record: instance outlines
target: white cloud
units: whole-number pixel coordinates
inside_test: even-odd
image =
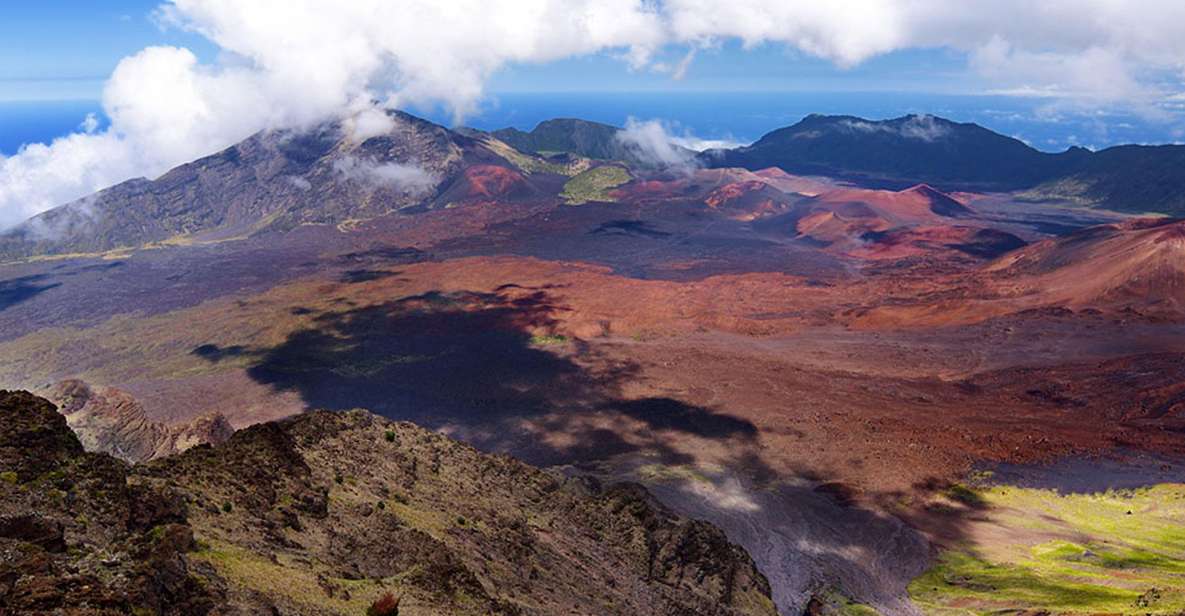
[[[870,133],[892,133],[907,138],[930,142],[941,139],[950,133],[950,127],[933,116],[926,114],[910,116],[898,126],[891,125],[883,122],[876,123],[859,120],[841,120],[840,125],[851,131]]]
[[[748,144],[731,138],[711,139],[704,139],[696,137],[688,132],[681,136],[673,135],[670,138],[673,143],[681,147],[698,152],[701,152],[712,149],[731,149]]]
[[[364,182],[412,195],[424,194],[436,185],[437,181],[434,176],[419,166],[389,162],[383,163],[362,159],[352,156],[346,156],[334,161],[334,169],[350,180]]]
[[[666,125],[658,120],[642,121],[631,117],[627,119],[625,128],[615,135],[616,140],[632,153],[639,162],[660,168],[681,172],[687,172],[695,169],[697,165],[692,152],[676,144]]]
[[[1154,112],[1153,101],[1185,90],[1185,3],[1178,0],[996,0],[851,0],[840,3],[777,0],[459,0],[172,0],[158,11],[160,23],[200,33],[222,49],[216,61],[202,64],[188,49],[153,46],[123,60],[106,84],[102,104],[111,124],[102,130],[91,122],[80,132],[44,145],[31,145],[0,162],[0,227],[132,176],[154,176],[173,166],[230,145],[256,131],[276,127],[298,128],[329,118],[353,117],[352,136],[360,139],[382,130],[382,116],[368,112],[374,99],[393,106],[442,102],[459,118],[477,109],[487,79],[502,67],[518,63],[542,63],[571,56],[610,52],[635,68],[650,67],[655,54],[672,47],[686,50],[682,63],[666,69],[677,79],[686,73],[698,49],[736,38],[746,46],[781,45],[849,67],[878,55],[909,48],[947,48],[967,55],[969,69],[987,89],[1047,94],[1056,104],[1131,105]]]
[[[376,109],[368,106],[345,120],[344,126],[353,141],[360,143],[370,138],[388,133],[395,127],[395,122],[389,115],[380,109]]]

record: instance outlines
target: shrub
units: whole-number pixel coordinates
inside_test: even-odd
[[[399,610],[400,598],[395,597],[392,593],[387,592],[373,603],[367,610],[367,616],[398,616]]]
[[[387,430],[384,435],[385,440],[388,442],[395,442],[396,433],[391,430]]]
[[[224,513],[229,513],[233,510],[233,506],[231,502],[227,501],[222,504],[221,509]]]

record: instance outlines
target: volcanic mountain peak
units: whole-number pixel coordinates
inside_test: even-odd
[[[48,211],[0,237],[0,258],[71,252],[96,252],[163,241],[189,242],[242,236],[268,229],[285,229],[308,223],[332,224],[346,220],[370,218],[420,204],[463,167],[481,163],[506,164],[505,160],[480,142],[405,113],[392,111],[387,115],[391,123],[385,132],[360,138],[340,122],[331,122],[304,131],[270,131],[258,133],[223,151],[180,166],[153,180],[134,180],[103,190],[91,197]]]

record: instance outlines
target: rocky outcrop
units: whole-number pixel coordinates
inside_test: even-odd
[[[106,454],[87,453],[52,404],[29,393],[0,391],[0,614],[205,614],[217,604],[219,598],[199,577],[195,577],[184,554],[193,547],[192,530],[186,523],[185,502],[166,485],[148,485],[135,481],[127,464]]]
[[[58,407],[86,450],[106,453],[130,462],[140,462],[177,453],[196,445],[205,443],[218,444],[230,438],[234,430],[225,416],[215,413],[204,415],[182,424],[168,425],[150,420],[139,402],[129,393],[110,387],[93,387],[80,380],[71,379],[60,382],[41,393]]]
[[[187,614],[222,613],[358,614],[390,592],[404,614],[699,614],[725,616],[775,614],[768,583],[745,552],[710,524],[681,518],[660,506],[639,485],[605,485],[588,478],[567,479],[503,456],[491,456],[408,423],[392,423],[363,411],[311,413],[242,430],[221,446],[199,445],[179,454],[130,467],[107,454],[87,453],[50,402],[23,392],[0,393],[0,612],[145,613]]]

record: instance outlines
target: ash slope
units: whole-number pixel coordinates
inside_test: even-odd
[[[768,583],[744,551],[709,524],[679,518],[656,504],[640,486],[624,484],[605,487],[584,478],[563,479],[503,456],[490,456],[408,423],[391,423],[364,412],[319,412],[243,430],[219,447],[204,446],[134,468],[106,454],[87,453],[50,402],[24,392],[0,392],[0,589],[0,612],[113,614],[143,611],[167,614],[250,613],[357,614],[389,590],[402,597],[402,614],[774,614]]]

